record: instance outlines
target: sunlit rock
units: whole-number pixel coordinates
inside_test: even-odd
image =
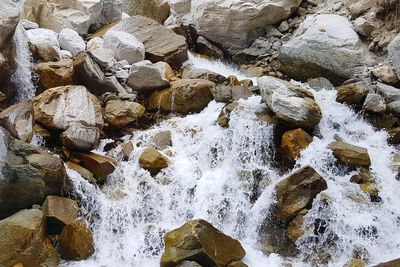
[[[72,59],[66,59],[56,62],[49,62],[39,63],[35,65],[33,69],[38,76],[38,86],[37,93],[40,93],[48,89],[55,87],[68,85],[73,84],[73,76],[74,72]]]
[[[86,259],[91,256],[94,252],[94,247],[92,234],[88,226],[82,221],[77,219],[64,227],[62,231],[59,239],[60,249],[60,253],[62,258],[68,260],[74,260],[78,261]]]
[[[132,35],[126,32],[121,31],[109,30],[104,36],[104,48],[110,49],[114,51],[114,55],[116,60],[120,61],[121,60],[127,60],[129,64],[136,63],[145,59],[145,48],[143,44]]]
[[[333,152],[334,156],[338,159],[339,162],[345,165],[356,167],[362,167],[369,168],[371,164],[370,157],[366,148],[356,146],[343,142],[339,141],[335,141],[328,146]]]
[[[47,230],[47,234],[60,234],[62,230],[65,225],[70,224],[77,218],[78,211],[78,207],[76,201],[66,198],[58,196],[48,196],[43,204],[43,212],[46,218]]]
[[[307,147],[312,141],[312,137],[308,133],[303,130],[299,128],[294,130],[288,131],[283,134],[280,147],[281,148],[281,152],[283,157],[290,162],[295,162],[296,158],[300,156],[301,151]]]
[[[149,148],[145,150],[144,150],[139,159],[139,163],[141,167],[147,170],[152,174],[156,174],[162,170],[162,169],[167,168],[169,164],[169,160],[161,153],[155,149],[153,148]]]
[[[57,35],[54,31],[40,28],[41,29],[34,29],[26,31],[29,42],[30,49],[34,56],[40,60],[47,61],[57,61],[61,59],[60,50],[60,46],[58,40]]]
[[[9,107],[1,112],[0,113],[0,125],[9,131],[13,137],[25,142],[30,142],[32,138],[33,134],[33,127],[34,123],[32,101],[28,100],[14,105]]]

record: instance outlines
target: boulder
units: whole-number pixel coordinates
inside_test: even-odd
[[[85,223],[80,220],[76,219],[75,221],[65,226],[62,231],[59,239],[60,249],[60,253],[62,258],[68,260],[73,260],[78,261],[86,259],[91,256],[94,252],[93,238],[90,230]]]
[[[38,86],[37,93],[41,93],[46,90],[55,87],[68,85],[73,84],[73,77],[74,73],[73,64],[73,59],[65,59],[57,62],[49,62],[39,63],[34,66],[33,70],[38,76]]]
[[[363,72],[365,66],[375,65],[374,56],[362,42],[357,34],[352,28],[351,23],[344,17],[331,14],[321,14],[323,15],[310,16],[303,22],[295,33],[293,38],[282,46],[280,50],[280,58],[282,71],[294,78],[298,80],[305,80],[322,76],[328,78],[333,84],[339,84],[359,73]]]
[[[168,18],[170,11],[169,0],[136,0],[134,1],[128,1],[126,4],[126,11],[130,16],[136,15],[140,15],[151,18],[161,23],[162,23]]]
[[[0,221],[0,266],[22,266],[26,267],[49,266],[59,266],[59,258],[58,254],[50,242],[45,236],[45,221],[42,211],[37,209],[31,209],[29,210],[22,210],[12,216]]]
[[[113,172],[115,170],[117,163],[116,161],[110,158],[96,154],[92,153],[81,153],[76,156],[81,160],[81,162],[82,166],[94,174],[95,177],[98,182],[104,182],[107,176]]]
[[[132,101],[126,100],[114,99],[116,100],[111,100],[107,101],[104,110],[104,120],[114,127],[123,127],[139,119],[144,115],[145,108],[141,105]]]
[[[34,126],[32,101],[28,100],[14,105],[9,107],[1,112],[0,113],[0,125],[10,132],[12,136],[24,142],[30,142],[33,136],[33,124]]]
[[[115,59],[119,61],[123,60],[127,60],[131,64],[139,62],[144,60],[145,56],[145,48],[143,44],[139,41],[132,35],[126,32],[121,31],[109,30],[104,36],[104,48],[106,48],[114,51]]]
[[[290,162],[294,162],[300,155],[302,150],[306,148],[312,142],[313,138],[306,132],[300,128],[294,130],[288,131],[283,134],[280,147],[283,158]]]
[[[155,134],[152,138],[152,145],[157,149],[161,149],[163,148],[172,146],[171,132],[167,130],[165,131],[161,131]]]
[[[94,177],[93,173],[92,173],[88,170],[77,164],[71,161],[67,161],[66,164],[68,167],[68,168],[73,170],[80,174],[83,178],[91,183],[95,184],[96,183],[96,179]]]
[[[306,166],[296,171],[278,183],[275,188],[277,202],[274,207],[274,214],[277,219],[281,221],[289,221],[296,217],[298,213],[312,204],[314,198],[322,191],[327,189],[327,183],[311,166]]]
[[[20,19],[20,12],[24,5],[24,1],[20,1],[0,0],[0,7],[1,5],[0,14],[1,21],[0,24],[0,50],[8,47],[15,30]]]
[[[165,27],[152,19],[141,16],[133,16],[133,17],[125,19],[120,22],[111,28],[111,30],[120,31],[124,31],[131,34],[144,44],[146,54],[146,58],[154,63],[160,61],[166,62],[172,66],[178,68],[187,60],[187,46],[185,37],[178,35],[171,30]]]
[[[336,88],[337,92],[337,96],[336,101],[340,103],[345,103],[351,105],[362,104],[366,97],[370,92],[371,91],[368,85],[363,82],[356,82],[358,83],[353,83],[344,85]]]
[[[58,196],[48,196],[42,206],[43,212],[46,218],[46,222],[47,226],[46,229],[46,233],[52,235],[60,234],[64,226],[72,223],[77,217],[78,211],[78,207],[76,201],[66,198]]]
[[[183,72],[182,79],[203,79],[211,81],[215,83],[219,83],[221,84],[226,81],[227,78],[219,74],[206,69],[202,69],[196,68],[193,65],[192,68]]]
[[[81,53],[74,58],[74,64],[75,74],[74,79],[77,84],[81,84],[87,87],[91,93],[99,96],[107,92],[120,93],[126,93],[126,90],[122,86],[117,80],[115,76],[106,77],[105,73],[101,69],[92,57],[87,53]]]
[[[127,83],[129,87],[136,91],[153,91],[157,89],[167,88],[170,84],[167,80],[163,79],[163,76],[160,70],[149,61],[145,60],[134,64],[131,67],[129,74],[128,82]]]
[[[53,88],[46,91],[34,98],[34,105],[33,103],[35,120],[50,129],[66,130],[74,123],[81,123],[87,126],[97,127],[97,128],[102,129],[104,124],[100,104],[97,98],[93,95],[83,86],[76,86],[72,85]]]
[[[161,91],[154,92],[150,97],[148,101],[148,105],[150,109],[160,109],[166,112],[176,112],[184,114],[191,112],[202,111],[213,98],[211,91],[212,91],[215,85],[213,82],[201,79],[182,79],[171,83],[171,87]]]
[[[58,36],[58,39],[61,49],[69,51],[72,55],[73,56],[75,56],[81,52],[84,52],[86,49],[86,45],[83,39],[79,35],[76,31],[68,28],[61,30]]]
[[[37,147],[15,139],[5,130],[0,127],[0,219],[8,216],[22,209],[32,207],[33,204],[41,204],[48,195],[57,195],[61,194],[65,180],[65,170],[62,160]]]
[[[255,39],[263,34],[264,30],[267,25],[273,25],[286,19],[300,6],[301,0],[286,1],[276,0],[272,1],[258,0],[249,2],[240,0],[228,2],[224,0],[209,1],[205,0],[192,1],[191,11],[192,21],[199,35],[203,36],[209,40],[221,45],[227,50],[234,52],[248,47]]]
[[[363,107],[364,110],[376,113],[383,113],[385,112],[387,107],[386,104],[385,99],[380,95],[375,93],[371,93],[369,94],[368,94],[364,102]]]
[[[90,151],[98,146],[99,141],[100,137],[100,131],[98,127],[92,126],[86,126],[80,123],[72,123],[68,128],[68,129],[63,132],[60,137],[63,145],[68,148],[72,150],[85,151]]]
[[[369,168],[371,164],[370,158],[367,149],[349,144],[341,141],[335,141],[329,145],[329,149],[333,151],[334,156],[338,159],[339,162],[345,165],[356,167],[360,167]]]
[[[160,152],[153,148],[149,148],[145,150],[144,150],[139,159],[139,163],[142,168],[148,170],[151,174],[155,174],[159,173],[162,169],[167,168],[169,164],[169,160],[162,154]]]
[[[30,50],[37,59],[45,61],[57,61],[61,59],[60,50],[60,46],[58,41],[57,34],[51,30],[45,29],[34,29],[26,31],[29,43]]]
[[[104,48],[104,42],[103,38],[99,37],[94,37],[88,41],[87,44],[87,49],[88,51],[98,48]]]
[[[193,261],[202,266],[216,266],[220,267],[225,266],[232,266],[228,264],[235,262],[240,262],[246,254],[240,242],[226,235],[204,220],[192,220],[194,221],[189,221],[182,226],[174,230],[167,233],[164,238],[165,247],[164,252],[161,258],[160,266],[163,267],[177,266],[185,261]]]
[[[377,82],[377,93],[378,93],[383,96],[386,102],[387,106],[387,110],[394,114],[396,116],[400,116],[400,89],[392,86]]]
[[[165,62],[159,61],[154,64],[154,66],[160,70],[162,75],[162,77],[164,80],[171,81],[174,76],[175,76],[174,72],[169,64]]]
[[[106,72],[108,71],[112,71],[113,66],[115,65],[117,61],[115,60],[114,55],[115,54],[113,50],[104,48],[95,48],[93,49],[92,49],[88,52],[92,59],[99,65],[102,70]]]
[[[380,66],[373,69],[372,72],[373,75],[384,82],[385,83],[390,84],[394,84],[398,82],[399,80],[393,68],[388,65],[385,64],[385,65]]]
[[[272,77],[265,76],[258,79],[258,83],[263,101],[267,104],[271,111],[275,113],[276,117],[282,122],[292,127],[298,127],[308,129],[314,128],[321,120],[322,116],[320,108],[314,100],[311,92],[298,86],[292,84],[288,82]]]
[[[400,80],[400,34],[398,34],[388,46],[387,48],[388,50],[388,58],[392,66]]]
[[[373,266],[374,267],[396,267],[400,265],[400,259],[394,259],[394,260],[383,263],[378,264]]]

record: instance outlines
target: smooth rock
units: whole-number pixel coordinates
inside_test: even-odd
[[[60,137],[63,145],[72,150],[85,151],[90,151],[98,146],[99,141],[100,137],[100,131],[98,127],[92,126],[86,126],[79,123],[72,123],[68,128],[68,129],[63,132]]]
[[[106,48],[114,51],[115,58],[119,61],[122,60],[127,60],[131,64],[136,63],[145,59],[145,48],[143,44],[137,39],[132,35],[126,32],[121,31],[109,30],[104,36],[104,48]]]
[[[103,38],[99,37],[95,37],[91,39],[87,42],[87,49],[88,51],[99,48],[104,48],[104,42]]]
[[[385,112],[387,107],[386,104],[385,99],[380,95],[375,93],[372,93],[368,94],[365,100],[363,105],[363,109],[369,111],[377,113],[383,113]]]
[[[20,12],[24,6],[24,2],[20,1],[0,0],[0,16],[1,20],[0,25],[1,25],[0,30],[0,50],[7,48],[14,33],[18,23],[20,20]]]
[[[308,86],[312,89],[317,91],[326,90],[333,90],[334,88],[334,87],[331,82],[328,79],[321,77],[313,79],[312,79],[307,82]]]
[[[197,263],[203,266],[229,266],[230,263],[242,260],[246,254],[240,242],[226,235],[214,227],[206,221],[202,220],[194,220],[186,223],[182,226],[174,230],[167,233],[164,238],[165,247],[164,252],[161,258],[160,267],[166,267],[175,266],[187,260],[191,260],[195,259]]]
[[[139,163],[142,168],[147,170],[152,174],[156,174],[158,173],[163,169],[168,167],[169,163],[168,159],[162,154],[160,152],[153,148],[149,148],[145,150],[144,150],[139,159]]]
[[[56,33],[51,30],[45,29],[39,28],[41,29],[34,29],[26,31],[29,43],[30,49],[34,56],[39,59],[45,61],[59,61],[61,58],[60,51],[60,47]]]
[[[377,93],[381,95],[385,98],[386,103],[389,104],[393,102],[400,101],[400,88],[398,88],[378,82],[377,85]]]
[[[397,76],[400,80],[400,34],[398,34],[388,46],[387,48],[388,52],[388,58],[397,75]]]
[[[370,158],[367,149],[349,144],[344,142],[339,141],[335,141],[328,146],[332,150],[334,155],[338,160],[341,163],[349,166],[369,168],[371,164]]]
[[[171,81],[174,76],[175,76],[173,71],[171,67],[168,63],[160,61],[156,63],[154,63],[154,66],[160,70],[162,75],[162,78],[165,80]]]
[[[39,27],[40,26],[36,23],[28,20],[23,19],[25,20],[21,20],[20,22],[25,30],[38,29]]]
[[[303,150],[312,142],[313,138],[306,132],[300,128],[294,130],[288,131],[283,134],[280,147],[283,158],[284,158],[290,162],[294,162],[300,155],[302,150]]]
[[[82,161],[82,163],[83,167],[90,171],[92,173],[93,173],[97,181],[102,182],[104,182],[107,176],[113,172],[115,170],[117,163],[116,161],[110,158],[96,154],[92,153],[82,153],[77,155]]]
[[[90,230],[85,223],[78,219],[73,222],[65,226],[62,231],[59,240],[61,255],[63,259],[69,260],[73,260],[78,261],[86,259],[91,256],[94,252],[94,247],[92,234]]]
[[[157,149],[161,149],[163,148],[172,146],[171,132],[167,130],[168,131],[161,131],[155,134],[152,138],[152,142],[153,146]]]
[[[92,58],[100,67],[104,72],[109,71],[111,70],[116,63],[116,61],[114,57],[114,51],[110,49],[102,48],[94,48],[96,49],[92,49],[88,52]]]
[[[52,235],[56,234],[60,234],[64,226],[70,224],[77,218],[78,212],[78,207],[76,201],[66,198],[58,196],[48,196],[43,204],[43,212],[46,218],[46,222],[47,226],[46,229],[48,234]]]
[[[28,100],[23,102],[22,102],[9,107],[1,112],[0,113],[0,125],[10,132],[13,137],[18,139],[24,142],[30,142],[33,136],[33,127],[34,123],[32,101]]]
[[[71,29],[66,28],[61,30],[58,36],[58,39],[61,49],[69,51],[74,56],[75,56],[81,52],[84,52],[86,49],[86,45],[84,41],[80,35],[75,31]]]
[[[127,83],[129,87],[136,91],[153,91],[157,89],[167,88],[170,84],[167,80],[163,79],[163,76],[160,70],[149,61],[145,60],[134,64],[131,67],[129,74],[128,82]]]
[[[92,173],[88,170],[77,164],[71,161],[67,161],[66,164],[68,167],[68,168],[73,170],[80,174],[83,178],[91,183],[95,184],[97,182],[95,178],[94,177],[93,173]]]
[[[123,127],[141,118],[144,114],[145,108],[141,105],[132,101],[126,100],[121,100],[118,99],[114,100],[108,100],[104,109],[104,120],[114,127]]]
[[[51,88],[73,84],[73,74],[74,76],[73,59],[65,59],[57,62],[49,62],[39,63],[34,66],[33,70],[38,76],[38,84],[39,88],[37,89],[37,93],[41,93],[46,90]]]
[[[363,36],[368,37],[372,35],[370,34],[374,31],[375,27],[372,25],[365,19],[361,17],[359,17],[354,22],[354,24],[353,28],[355,31]]]

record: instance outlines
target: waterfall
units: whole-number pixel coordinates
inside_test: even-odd
[[[171,118],[148,130],[125,136],[123,140],[131,142],[134,148],[128,162],[120,161],[117,168],[101,189],[88,183],[74,171],[67,170],[75,187],[76,195],[82,202],[81,214],[89,223],[93,231],[95,247],[95,253],[90,259],[80,262],[63,262],[62,266],[124,266],[151,267],[159,266],[159,260],[163,250],[162,234],[183,225],[187,220],[199,218],[207,220],[227,234],[239,239],[247,252],[244,262],[250,267],[281,266],[286,260],[275,254],[266,255],[261,252],[257,239],[257,230],[268,215],[268,211],[274,200],[273,194],[276,183],[285,177],[271,164],[274,148],[273,136],[274,126],[257,119],[256,113],[266,108],[258,95],[242,101],[232,113],[229,128],[225,129],[218,126],[215,121],[224,105],[213,101],[199,114]],[[297,241],[301,251],[299,256],[289,261],[295,266],[311,266],[302,262],[313,252],[327,250],[331,256],[328,266],[342,267],[352,256],[354,249],[363,248],[362,254],[369,259],[370,264],[386,261],[398,257],[400,245],[400,204],[400,196],[395,174],[389,166],[394,149],[387,144],[385,132],[376,130],[348,107],[335,101],[336,91],[315,92],[315,99],[321,107],[323,115],[318,135],[297,161],[296,167],[310,165],[326,179],[329,187],[315,199],[312,208],[305,217],[305,224],[312,224],[317,219],[324,222],[325,232],[333,235],[317,236],[312,230]],[[377,183],[382,201],[378,203],[371,202],[366,194],[362,193],[358,185],[350,183],[349,179],[355,173],[346,173],[337,168],[331,151],[326,148],[337,135],[348,142],[368,149],[372,162],[371,171]],[[171,158],[171,165],[154,177],[139,166],[138,159],[142,151],[150,144],[153,135],[161,131],[171,131],[172,147],[162,151]],[[226,76],[237,73],[219,63],[203,63],[198,67],[217,71]],[[326,240],[335,235],[335,246],[327,247]],[[254,198],[254,189],[256,184],[264,190]],[[106,139],[96,152],[103,153],[101,149]],[[113,153],[118,154],[119,147]]]
[[[34,97],[36,89],[32,81],[31,55],[30,53],[27,36],[25,31],[21,23],[19,23],[16,28],[13,39],[13,43],[15,47],[15,59],[16,69],[14,73],[11,77],[11,80],[14,84],[17,90],[17,99],[19,102]]]

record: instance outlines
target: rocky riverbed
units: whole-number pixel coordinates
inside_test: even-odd
[[[0,0],[0,267],[66,266],[258,267],[273,266],[339,266],[351,267],[400,265],[399,207],[400,149],[400,3],[395,0],[276,0],[272,1],[252,0]]]

